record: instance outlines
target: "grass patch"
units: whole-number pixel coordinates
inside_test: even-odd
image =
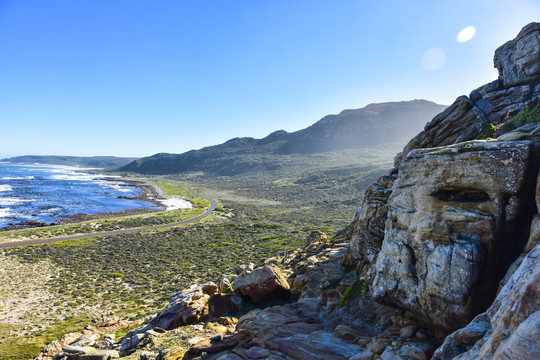
[[[338,309],[344,306],[351,301],[360,297],[364,297],[368,294],[369,290],[369,285],[367,281],[363,279],[359,279],[357,278],[352,285],[347,288],[339,302]]]

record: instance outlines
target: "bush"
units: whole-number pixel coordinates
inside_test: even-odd
[[[505,132],[511,131],[529,123],[540,122],[540,106],[537,105],[532,109],[527,105],[520,110],[509,122],[505,123],[501,130]]]
[[[497,129],[496,128],[493,124],[485,122],[483,123],[482,124],[482,130],[480,134],[477,137],[478,140],[492,138],[495,133]]]
[[[360,297],[364,297],[368,294],[369,290],[369,285],[367,280],[361,279],[356,279],[351,286],[349,286],[342,296],[338,305],[338,309],[344,306],[349,302],[354,299]]]

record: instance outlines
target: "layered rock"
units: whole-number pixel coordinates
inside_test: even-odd
[[[152,319],[150,323],[153,328],[169,329],[173,329],[183,325],[190,324],[204,317],[208,314],[208,309],[207,305],[209,297],[218,291],[217,285],[211,282],[201,285],[194,285],[171,296],[169,304],[164,311]]]
[[[540,346],[540,295],[540,245],[536,245],[529,253],[501,291],[491,307],[484,313],[478,316],[466,327],[455,332],[445,339],[444,343],[436,352],[433,358],[438,360],[449,359],[469,360],[490,358],[497,359],[532,359],[537,357]]]
[[[242,294],[248,296],[255,305],[261,305],[274,300],[287,299],[290,295],[290,286],[278,267],[265,265],[261,267],[257,268],[250,272],[245,272],[235,278],[232,284],[233,288]]]
[[[349,237],[350,241],[350,247],[346,254],[342,263],[346,267],[357,268],[357,273],[361,276],[366,275],[370,268],[377,258],[384,236],[384,229],[388,211],[387,202],[388,198],[392,192],[392,188],[395,177],[391,176],[383,176],[377,180],[377,182],[369,187],[365,192],[362,206],[356,213],[352,223],[345,233],[336,236],[337,239]]]
[[[499,72],[499,79],[505,87],[509,87],[525,83],[534,82],[540,75],[540,23],[531,23],[523,28],[515,39],[506,43],[495,51],[494,64]]]
[[[526,234],[521,230],[530,226],[522,218],[530,219],[534,210],[534,184],[530,182],[532,150],[532,142],[469,142],[447,147],[412,151],[401,164],[400,173],[388,202],[389,209],[383,245],[375,267],[377,273],[374,282],[374,298],[378,301],[409,310],[432,326],[447,332],[465,325],[475,315],[486,308],[494,297],[498,284],[508,266],[519,254],[526,241]]]
[[[520,109],[527,105],[537,102],[540,91],[540,23],[531,23],[523,28],[516,38],[506,43],[495,51],[494,64],[499,72],[499,78],[492,82],[472,91],[469,97],[463,96],[458,97],[455,102],[426,125],[423,131],[411,140],[396,159],[396,166],[412,149],[434,147],[454,144],[475,139],[481,132],[484,124],[500,124],[506,121],[511,111]]]

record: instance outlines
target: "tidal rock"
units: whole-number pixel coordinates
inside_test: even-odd
[[[178,293],[172,295],[168,305],[163,312],[159,314],[149,322],[152,327],[158,327],[167,330],[173,329],[185,325],[191,324],[206,316],[207,316],[207,303],[210,296],[218,292],[218,288],[214,283],[210,282],[202,285],[193,285],[186,289]]]
[[[504,44],[495,51],[494,64],[499,72],[499,79],[505,87],[509,87],[529,82],[540,76],[540,23],[531,23],[522,29],[516,38]]]
[[[457,331],[448,336],[442,345],[435,353],[433,359],[439,360],[448,359],[470,360],[475,359],[510,359],[521,360],[537,358],[540,353],[540,305],[538,301],[540,297],[540,245],[536,245],[534,249],[530,251],[514,274],[500,292],[490,308],[464,328]]]
[[[527,233],[535,207],[530,165],[532,152],[532,142],[494,142],[478,141],[431,149],[419,149],[411,152],[401,164],[400,173],[388,202],[388,219],[383,244],[375,266],[376,274],[373,285],[373,297],[379,302],[410,311],[421,321],[445,334],[465,325],[477,314],[485,310],[494,298],[499,281],[512,261],[517,257],[527,240]]]
[[[350,237],[350,246],[345,256],[342,265],[349,267],[356,267],[359,276],[364,276],[368,270],[377,258],[384,236],[384,228],[388,213],[387,201],[392,191],[392,188],[395,177],[391,176],[384,176],[379,179],[365,191],[362,207],[356,213],[354,219],[350,226],[351,230]]]
[[[278,267],[266,265],[255,269],[249,273],[244,273],[236,277],[233,282],[233,288],[237,291],[249,297],[254,304],[259,305],[272,301],[283,299],[288,299],[290,295],[290,286]]]

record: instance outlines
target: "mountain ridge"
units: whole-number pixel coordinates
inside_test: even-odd
[[[253,159],[253,155],[271,155],[277,158],[281,155],[303,155],[383,145],[390,139],[395,142],[405,142],[418,132],[435,115],[447,107],[425,100],[406,101],[370,104],[360,109],[347,109],[336,115],[327,115],[309,127],[290,133],[284,130],[278,130],[261,139],[249,137],[239,137],[230,139],[224,143],[186,152],[181,154],[161,153],[139,159],[120,168],[121,171],[149,174],[165,174],[198,171],[212,172],[221,175],[232,175],[256,169],[270,170],[280,167],[279,160],[271,159]]]

